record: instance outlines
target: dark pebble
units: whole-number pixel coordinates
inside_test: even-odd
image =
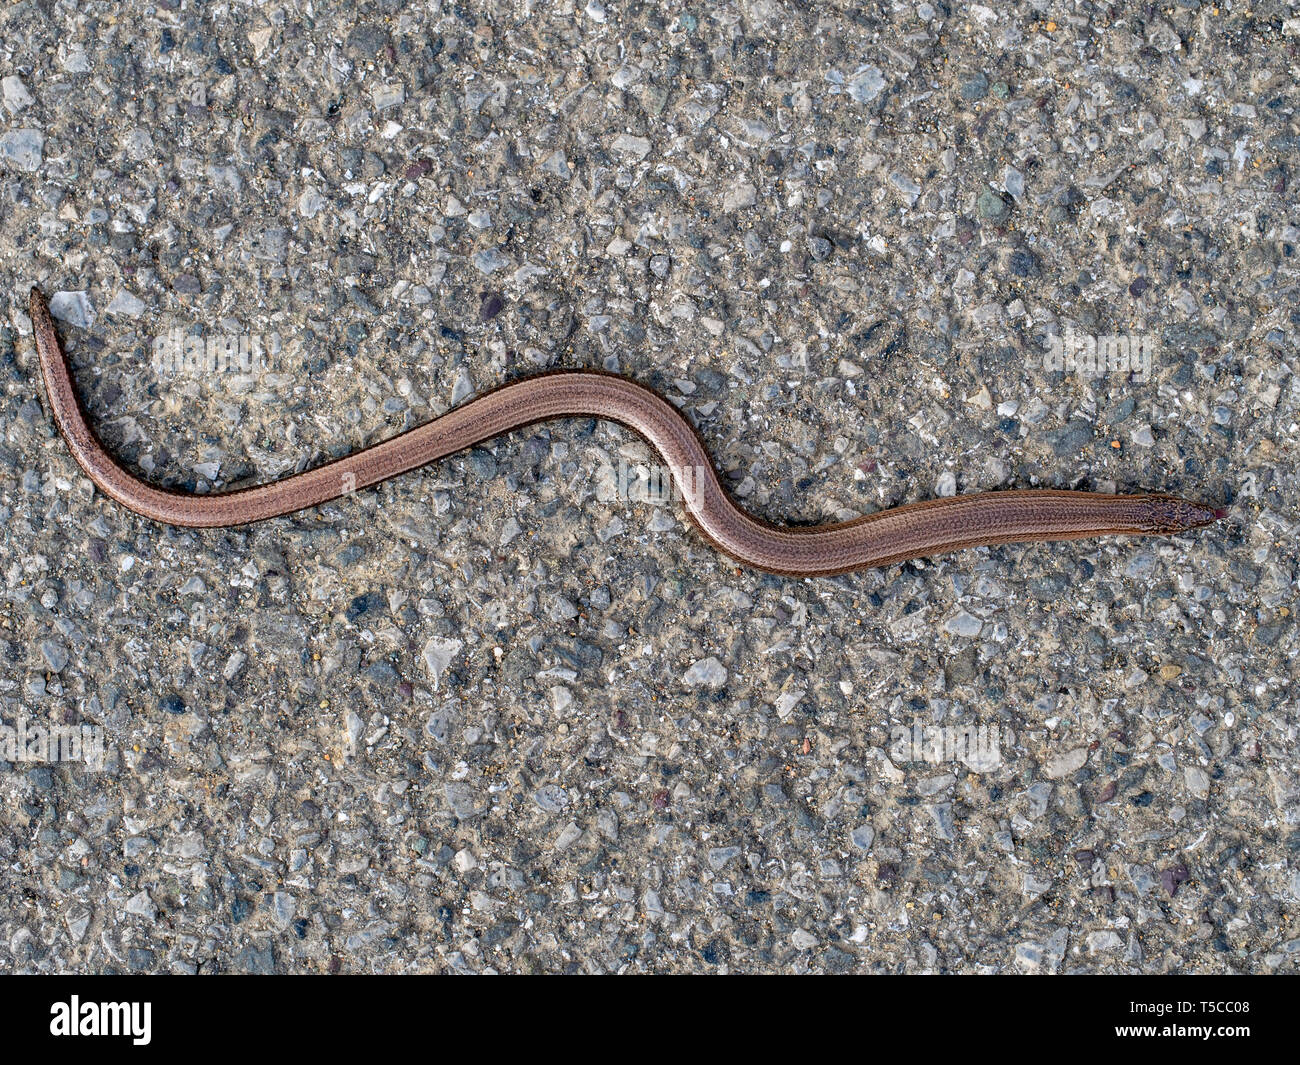
[[[1025,278],[1035,278],[1041,276],[1041,266],[1038,257],[1032,252],[1024,250],[1017,250],[1010,256],[1008,265],[1011,271],[1015,276]]]
[[[349,34],[346,40],[348,50],[363,57],[372,59],[377,57],[384,50],[389,41],[389,34],[382,27],[372,24],[364,23],[355,27]]]
[[[481,480],[487,480],[493,478],[497,472],[497,463],[494,457],[489,451],[482,449],[474,449],[468,454],[471,471]]]
[[[1093,440],[1093,428],[1091,423],[1084,419],[1073,419],[1064,426],[1047,434],[1047,441],[1056,456],[1062,458],[1073,456]]]
[[[358,286],[348,286],[347,293],[351,301],[361,310],[365,313],[374,316],[378,315],[378,311],[374,304]]]
[[[1132,396],[1127,396],[1112,406],[1105,416],[1106,424],[1113,425],[1122,422],[1132,415],[1136,407],[1136,399]]]
[[[975,102],[985,97],[989,89],[989,81],[986,75],[981,72],[963,81],[960,87],[960,94],[963,100],[970,102]]]
[[[376,591],[371,591],[355,597],[349,605],[345,613],[348,621],[354,622],[367,613],[380,607],[384,601],[382,594]]]
[[[500,293],[490,291],[483,293],[479,314],[480,322],[488,322],[500,314],[505,307],[505,301]]]
[[[1160,877],[1162,886],[1169,896],[1173,897],[1179,888],[1190,876],[1188,868],[1181,862],[1162,871]]]
[[[233,961],[231,969],[235,972],[262,975],[272,975],[275,970],[275,964],[273,948],[269,945],[261,947],[251,944],[238,951]]]

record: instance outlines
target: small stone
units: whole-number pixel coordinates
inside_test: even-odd
[[[109,314],[135,318],[144,314],[146,306],[143,301],[125,289],[119,289],[106,309]]]
[[[73,45],[60,60],[60,65],[65,72],[72,73],[88,73],[91,69],[90,59],[84,47]]]
[[[723,205],[724,211],[733,212],[739,209],[756,206],[757,200],[757,194],[755,186],[751,183],[743,182],[732,186],[724,196]]]
[[[914,206],[920,196],[922,189],[920,185],[908,175],[900,172],[890,173],[889,182],[897,189],[909,206]]]
[[[1043,947],[1041,943],[1033,942],[1023,942],[1015,946],[1014,964],[1019,971],[1026,974],[1038,972],[1042,968],[1043,958]]]
[[[555,784],[547,784],[538,789],[533,796],[535,804],[541,809],[549,813],[559,812],[569,805],[570,797],[567,790]]]
[[[1065,458],[1076,454],[1093,440],[1093,425],[1085,419],[1073,419],[1061,428],[1047,434],[1047,442],[1057,457]]]
[[[1053,757],[1048,761],[1045,771],[1046,776],[1050,779],[1060,779],[1076,772],[1086,764],[1089,750],[1085,747],[1080,747]]]
[[[718,688],[725,684],[728,678],[728,673],[726,669],[716,657],[711,656],[694,662],[683,675],[683,680],[689,687],[709,687]]]
[[[1180,862],[1175,865],[1163,870],[1160,875],[1161,886],[1171,898],[1175,895],[1182,883],[1189,879],[1190,873],[1185,863]]]
[[[952,802],[931,805],[927,808],[932,820],[935,834],[942,839],[948,841],[955,839],[955,824],[952,811]]]
[[[483,293],[479,313],[480,322],[488,322],[500,314],[506,305],[503,297],[499,292],[489,291]]]
[[[795,706],[799,703],[806,693],[805,689],[797,689],[785,692],[778,697],[774,705],[779,718],[784,721],[790,716]]]
[[[425,643],[422,654],[426,669],[432,679],[434,690],[438,690],[440,679],[463,646],[463,641],[454,638],[432,637]]]
[[[542,163],[542,170],[568,181],[572,175],[564,151],[555,151]]]
[[[1116,932],[1108,930],[1090,932],[1085,939],[1086,947],[1089,954],[1093,955],[1118,949],[1123,946],[1123,940]]]
[[[60,643],[51,640],[41,641],[40,649],[42,655],[52,673],[61,673],[68,663],[70,658],[67,648]]]
[[[371,100],[376,110],[380,111],[403,104],[405,97],[404,85],[400,84],[378,86],[371,91]]]
[[[468,368],[462,368],[453,387],[451,398],[451,403],[453,407],[460,405],[475,394],[476,389]]]
[[[273,948],[270,944],[260,945],[250,943],[236,954],[233,960],[232,967],[234,972],[252,975],[272,975],[275,971],[275,957]]]
[[[632,157],[637,160],[644,159],[651,151],[652,145],[649,139],[622,133],[612,144],[612,149],[619,154]]]
[[[297,206],[300,214],[305,218],[313,218],[324,207],[327,202],[319,190],[313,187],[308,187],[299,197]]]
[[[1041,265],[1037,256],[1032,252],[1024,250],[1015,250],[1008,259],[1008,267],[1013,275],[1023,278],[1036,278],[1041,276]]]
[[[870,104],[878,97],[885,88],[887,83],[880,68],[875,66],[867,66],[858,71],[848,80],[847,91],[851,99],[860,104]]]
[[[967,612],[963,611],[944,622],[944,631],[952,635],[967,637],[973,637],[979,634],[983,626],[983,621]]]
[[[1004,220],[1009,215],[1009,208],[1003,197],[990,187],[986,186],[980,193],[977,199],[977,212],[980,218],[995,222]]]
[[[156,918],[156,911],[155,907],[146,891],[141,891],[129,899],[125,906],[125,913],[143,917],[152,923]]]
[[[86,292],[78,291],[59,291],[52,294],[49,300],[49,308],[51,316],[78,328],[89,329],[97,319],[97,314]]]
[[[564,851],[570,848],[582,836],[582,831],[574,822],[570,822],[560,833],[553,844],[556,851]]]
[[[85,937],[92,915],[90,910],[84,909],[79,909],[65,915],[65,922],[69,935],[74,942],[81,942]]]
[[[261,59],[272,41],[273,33],[272,28],[266,27],[261,29],[251,31],[245,35],[254,49],[255,58]]]
[[[0,79],[0,89],[3,93],[3,102],[6,109],[13,113],[23,110],[35,102],[24,83],[19,77],[10,75]]]
[[[1039,897],[1051,887],[1052,883],[1051,879],[1038,876],[1031,872],[1026,872],[1023,877],[1022,884],[1022,890],[1026,899],[1031,901]]]
[[[1147,23],[1147,42],[1163,54],[1181,50],[1182,44],[1180,36],[1170,23],[1163,19],[1156,18]]]
[[[272,893],[271,902],[271,920],[280,930],[287,930],[296,912],[296,901],[292,895],[287,892],[280,891]]]
[[[987,95],[989,88],[989,80],[986,74],[982,72],[968,78],[961,83],[959,90],[962,99],[968,102],[976,102],[982,99]]]
[[[480,480],[489,480],[496,476],[498,466],[495,458],[488,450],[481,448],[475,448],[469,452],[468,460],[471,471]]]
[[[485,275],[490,275],[498,270],[509,267],[512,261],[495,248],[488,248],[475,253],[471,258],[473,266]]]
[[[45,138],[38,129],[22,128],[0,135],[0,162],[12,169],[25,172],[36,172],[43,162],[43,149]]]
[[[487,809],[487,805],[479,803],[479,795],[467,784],[460,782],[449,782],[444,785],[444,795],[454,815],[461,820],[468,820],[480,817]]]
[[[1024,174],[1009,165],[1004,168],[1002,182],[1006,192],[1018,201],[1024,197]]]

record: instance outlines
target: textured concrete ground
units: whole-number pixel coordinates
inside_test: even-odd
[[[104,764],[0,762],[0,967],[7,971],[1275,972],[1300,962],[1300,778],[1296,763],[1297,291],[1300,23],[1283,4],[1176,0],[1171,5],[739,3],[674,5],[486,0],[321,4],[25,2],[0,11],[0,388],[0,720],[101,727]],[[637,437],[604,422],[543,425],[319,510],[245,529],[191,533],[138,520],[92,490],[48,420],[24,307],[31,283],[51,293],[86,405],[109,448],[150,481],[199,491],[282,476],[422,422],[476,391],[542,367],[612,367],[661,389],[691,415],[743,503],[772,521],[814,523],[956,491],[1038,486],[1166,490],[1231,508],[1231,521],[1187,537],[990,548],[835,579],[791,580],[736,569],[697,536],[675,505],[617,498],[618,472],[652,460]],[[195,373],[153,360],[167,336],[256,340],[266,368]],[[1062,368],[1065,337],[1151,354],[1150,370]],[[912,740],[977,725],[998,743],[966,761]]]

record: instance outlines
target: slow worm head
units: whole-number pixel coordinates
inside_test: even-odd
[[[34,287],[30,294],[30,311],[41,369],[52,414],[77,463],[100,490],[130,510],[155,521],[189,527],[235,526],[289,514],[376,484],[520,427],[546,420],[576,416],[609,419],[637,431],[659,451],[673,475],[689,516],[708,540],[730,557],[761,570],[796,576],[831,575],[965,548],[1011,542],[1068,540],[1111,534],[1175,534],[1223,519],[1226,511],[1162,494],[1109,495],[1059,490],[996,491],[903,505],[850,521],[808,528],[775,526],[742,510],[721,485],[709,455],[697,433],[672,404],[653,391],[621,376],[591,371],[560,371],[518,380],[481,395],[438,418],[339,460],[256,487],[201,495],[176,492],[149,485],[118,464],[97,439],[84,414],[44,296]]]

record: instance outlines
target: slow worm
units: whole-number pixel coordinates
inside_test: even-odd
[[[409,431],[335,461],[261,486],[207,494],[185,494],[148,485],[118,464],[95,437],[82,408],[44,296],[34,287],[30,294],[30,313],[51,413],[77,462],[99,489],[126,508],[154,521],[186,527],[235,526],[290,514],[369,487],[529,424],[565,417],[592,417],[617,422],[639,433],[657,449],[672,472],[687,512],[709,542],[728,556],[757,569],[793,576],[830,575],[978,546],[1012,542],[1068,540],[1112,534],[1172,534],[1211,524],[1227,512],[1163,494],[1113,495],[1061,490],[1009,490],[943,498],[899,506],[846,522],[806,528],[775,526],[740,509],[722,486],[700,437],[674,406],[650,389],[618,375],[588,371],[554,371],[505,384]]]

